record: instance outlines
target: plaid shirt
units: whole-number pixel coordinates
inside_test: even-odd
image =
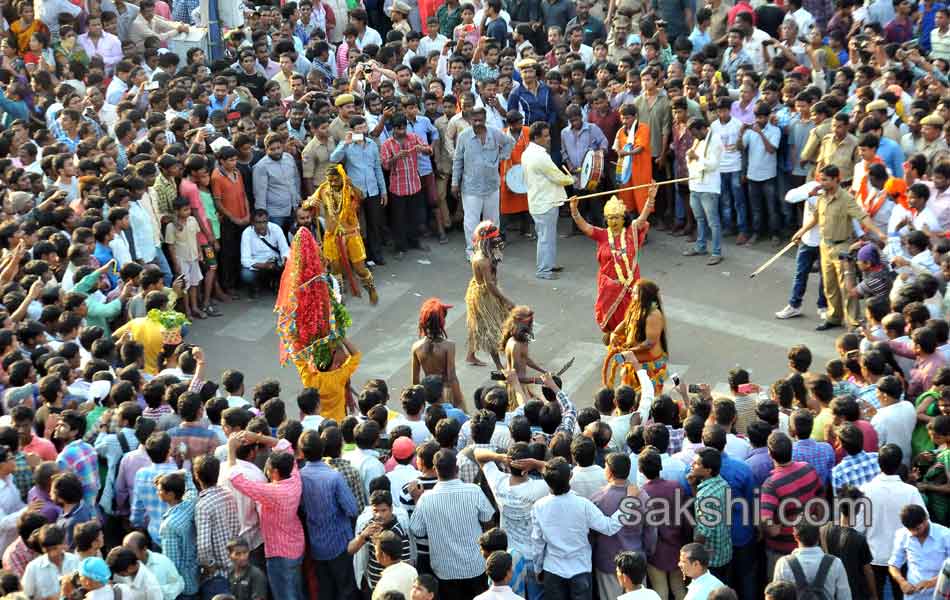
[[[184,581],[184,588],[182,595],[188,596],[197,594],[199,590],[195,514],[196,499],[192,494],[190,498],[186,492],[186,497],[178,504],[164,512],[160,524],[161,546],[162,551],[175,566]]]
[[[681,451],[683,446],[685,431],[683,428],[676,429],[668,425],[666,425],[669,435],[669,441],[668,454],[671,456]]]
[[[99,469],[98,456],[93,446],[81,440],[74,440],[65,446],[58,456],[57,461],[58,468],[71,470],[83,481],[84,501],[91,507],[96,506],[96,499],[99,489]]]
[[[457,454],[457,464],[459,471],[459,478],[465,483],[474,483],[478,475],[481,471],[481,468],[477,462],[469,458],[464,451]],[[485,449],[494,451],[494,447],[490,444],[475,444],[471,447],[475,449]]]
[[[418,193],[421,189],[421,181],[418,170],[418,152],[414,149],[418,145],[428,147],[423,140],[413,133],[408,133],[401,144],[395,137],[391,137],[382,143],[380,151],[383,168],[389,170],[389,192],[397,196],[408,196]],[[400,151],[409,151],[408,156],[397,159],[395,154]]]
[[[17,537],[15,541],[3,552],[2,563],[3,568],[12,572],[22,579],[22,577],[28,563],[38,556],[39,554],[30,549],[20,537]]]
[[[726,502],[727,492],[730,488],[728,483],[721,476],[717,475],[700,483],[697,487],[695,500],[696,514],[696,534],[701,535],[706,539],[704,544],[710,555],[709,567],[717,567],[728,564],[732,558],[732,544],[729,523],[719,515],[729,514]],[[708,514],[703,511],[704,506],[712,509]],[[707,497],[711,499],[704,501]]]
[[[20,493],[21,499],[25,501],[30,490],[34,482],[33,473],[27,461],[24,451],[18,451],[15,456],[15,469],[13,473],[13,481]]]
[[[828,483],[835,460],[834,449],[826,442],[819,442],[810,438],[794,441],[792,459],[795,462],[803,462],[812,465],[824,486]]]
[[[367,503],[367,499],[362,480],[357,470],[348,460],[339,457],[335,458],[324,459],[329,466],[343,475],[347,485],[353,493],[357,503],[358,508],[358,512],[362,512]]]
[[[209,568],[209,577],[218,576],[227,577],[230,563],[226,546],[229,541],[238,536],[240,527],[237,514],[237,504],[230,492],[218,486],[213,486],[200,491],[194,510],[195,524],[197,531],[197,561],[200,566]]]
[[[880,473],[877,452],[861,452],[855,455],[847,455],[832,469],[832,485],[835,495],[845,485],[850,485],[856,487],[868,482]]]
[[[140,469],[135,476],[132,493],[130,521],[134,527],[146,527],[154,543],[160,545],[161,541],[160,529],[162,516],[168,509],[168,505],[158,497],[157,491],[154,481],[157,476],[178,470],[177,466],[173,461],[160,464],[154,464]],[[187,479],[188,485],[192,485],[190,475]]]
[[[178,196],[178,189],[174,182],[170,181],[160,172],[159,172],[151,189],[159,219],[163,216],[172,217],[174,213],[173,206],[175,201]],[[146,414],[150,409],[146,409]]]

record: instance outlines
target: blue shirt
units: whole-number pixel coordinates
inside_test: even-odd
[[[0,89],[0,109],[4,112],[1,124],[7,129],[13,121],[17,119],[25,121],[29,121],[29,109],[25,101],[21,100],[10,100],[5,94],[3,89]]]
[[[111,248],[107,245],[96,242],[94,252],[94,257],[98,260],[100,265],[104,265],[114,258]],[[106,274],[110,283],[110,287],[115,287],[117,280],[117,275],[111,271]]]
[[[235,95],[230,105],[225,105],[225,101],[227,100],[227,96],[223,99],[219,100],[213,93],[209,98],[208,105],[208,109],[209,113],[218,110],[224,111],[226,112],[235,107],[241,99]]]
[[[498,168],[500,161],[509,158],[515,142],[511,137],[497,129],[486,127],[485,142],[475,135],[474,129],[469,128],[461,132],[457,138],[455,155],[453,161],[452,186],[460,186],[462,194],[468,196],[488,196],[499,193],[500,179]]]
[[[734,547],[744,547],[754,539],[756,528],[750,515],[745,515],[743,504],[753,509],[754,487],[753,474],[748,464],[721,452],[722,461],[719,475],[728,483],[732,491],[731,504],[731,539]],[[695,495],[686,478],[688,470],[680,478],[680,483],[688,496]],[[741,497],[745,502],[738,502]]]
[[[67,514],[62,514],[58,519],[56,524],[63,528],[66,534],[67,545],[71,548],[73,547],[74,533],[74,527],[79,524],[98,518],[85,502],[81,502],[77,505]]]
[[[557,118],[557,112],[551,92],[546,84],[539,82],[537,94],[533,93],[524,85],[520,85],[510,93],[508,100],[508,110],[519,110],[524,117],[524,122],[526,126],[539,121],[544,121],[553,126]]]
[[[707,45],[711,43],[711,38],[707,32],[703,32],[698,29],[698,27],[694,27],[694,28],[688,39],[692,44],[692,51],[694,54],[698,51],[703,49]]]
[[[750,129],[746,129],[742,138],[744,149],[748,154],[748,166],[746,175],[749,181],[758,182],[768,180],[777,177],[777,154],[782,131],[768,122],[762,130],[762,135]],[[774,149],[771,153],[767,151],[762,136],[763,134]]]
[[[930,33],[935,27],[935,14],[938,9],[945,8],[947,4],[940,2],[933,3],[930,10],[924,10],[923,2],[919,2],[918,6],[921,11],[921,18],[919,24],[920,31],[918,38],[921,48],[927,52],[931,52],[931,38]]]
[[[302,500],[305,517],[304,521],[313,558],[322,561],[334,559],[346,551],[347,545],[354,535],[352,521],[359,513],[356,501],[342,474],[322,462],[308,462],[300,471],[302,486]]]
[[[903,168],[902,164],[905,159],[905,155],[899,144],[890,138],[882,136],[877,149],[877,154],[883,160],[893,177],[899,178],[903,177]]]
[[[347,174],[353,184],[363,193],[364,197],[378,196],[386,193],[386,188],[378,145],[372,140],[364,137],[364,143],[353,143],[347,144],[340,142],[330,155],[329,160],[336,163],[342,163]]]
[[[408,122],[407,128],[409,132],[414,133],[427,144],[431,146],[439,137],[438,132],[428,117],[418,114],[414,122]],[[420,176],[426,176],[433,173],[431,157],[424,153],[417,153],[418,167],[418,172]],[[503,19],[498,19],[503,23]]]
[[[907,581],[913,585],[935,577],[940,573],[944,560],[950,557],[950,530],[943,526],[930,521],[928,535],[922,543],[904,527],[900,528],[895,535],[893,549],[888,565],[900,568],[907,564]],[[929,600],[934,597],[934,590],[930,588],[913,594],[905,594],[905,600]]]

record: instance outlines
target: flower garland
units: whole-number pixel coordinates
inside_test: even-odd
[[[629,258],[627,252],[626,228],[621,234],[619,252],[624,266],[628,275],[624,277],[623,270],[617,260],[618,251],[615,245],[615,240],[613,232],[608,228],[608,242],[613,258],[614,268],[619,282],[625,286],[630,286],[634,281],[634,271],[630,264]]]

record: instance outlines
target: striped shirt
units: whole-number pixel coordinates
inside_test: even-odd
[[[232,472],[230,480],[236,490],[257,502],[260,516],[260,525],[264,543],[265,557],[270,558],[278,557],[296,559],[303,556],[305,543],[303,528],[297,513],[301,498],[302,485],[299,471],[294,463],[292,474],[288,479],[267,483],[251,481],[239,472]],[[290,448],[286,440],[281,440],[273,451],[286,451]]]
[[[762,485],[760,493],[760,519],[764,522],[772,522],[781,525],[780,533],[773,537],[767,537],[765,541],[767,548],[784,554],[790,553],[797,545],[793,537],[793,524],[797,521],[801,506],[812,498],[820,496],[822,489],[822,484],[815,470],[809,463],[792,462],[775,468],[770,476]],[[788,498],[796,498],[799,502],[784,505],[782,513],[777,515],[781,501]]]
[[[398,521],[394,516],[389,524],[383,527],[383,530],[391,531],[399,537],[402,543],[400,560],[408,564],[411,558],[411,548],[409,538],[407,532],[403,530]],[[366,575],[371,590],[375,588],[380,578],[384,567],[378,562],[375,550],[367,553],[368,559],[366,571]],[[372,520],[365,525],[368,526],[373,522]]]
[[[83,484],[84,500],[89,507],[96,506],[96,499],[99,489],[99,469],[98,456],[93,446],[81,440],[74,440],[65,446],[57,458],[57,465],[62,469],[67,469],[72,471],[79,477]]]
[[[17,537],[15,541],[7,547],[2,556],[2,564],[3,568],[12,572],[18,577],[22,578],[26,568],[30,561],[39,556],[39,554],[30,549],[21,537]]]
[[[481,523],[488,522],[494,514],[493,508],[479,486],[455,479],[440,482],[420,497],[416,510],[411,514],[411,532],[418,537],[428,537],[432,570],[438,579],[447,580],[469,579],[482,575],[485,571],[485,561],[479,550],[478,539],[482,533]]]
[[[348,542],[353,536],[351,520],[359,514],[353,494],[346,482],[343,475],[322,462],[308,462],[300,471],[303,495],[302,500],[311,556],[316,560],[332,560],[345,552]]]
[[[230,492],[219,486],[212,486],[200,491],[194,510],[195,524],[197,531],[197,561],[200,566],[209,568],[211,576],[227,577],[230,564],[226,543],[238,536],[240,528],[236,501]]]
[[[404,485],[400,494],[400,504],[406,510],[408,515],[411,517],[416,507],[415,501],[413,499],[408,490],[408,484]],[[417,551],[417,555],[429,557],[429,542],[427,536],[419,536],[413,533],[416,543]],[[423,495],[434,488],[438,481],[437,477],[426,477],[424,476],[417,479],[423,491]]]

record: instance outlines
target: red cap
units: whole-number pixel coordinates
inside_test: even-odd
[[[415,445],[410,437],[400,437],[393,442],[392,449],[392,456],[397,460],[403,460],[412,456],[415,450]]]

